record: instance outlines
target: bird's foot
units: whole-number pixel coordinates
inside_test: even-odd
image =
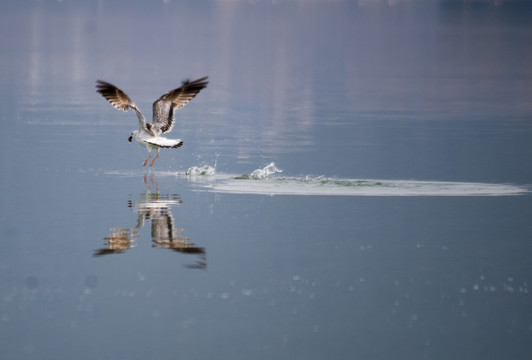
[[[151,157],[151,152],[149,155],[145,160],[143,166],[146,166],[148,162],[148,161]]]
[[[157,156],[154,157],[150,165],[150,167],[153,166],[153,165],[155,161],[159,156],[159,152],[158,151]]]

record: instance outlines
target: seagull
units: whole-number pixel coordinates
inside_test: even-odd
[[[205,77],[192,81],[187,80],[182,82],[182,86],[166,93],[153,103],[153,116],[152,123],[147,123],[144,117],[135,103],[129,97],[126,93],[117,87],[105,81],[97,80],[96,84],[97,92],[101,94],[112,106],[119,110],[126,112],[131,109],[137,114],[139,129],[132,132],[127,141],[132,142],[133,139],[146,148],[149,154],[148,158],[144,161],[144,166],[148,165],[148,161],[151,157],[151,149],[157,149],[157,154],[151,161],[150,165],[151,167],[159,156],[159,148],[177,148],[183,145],[182,139],[168,139],[159,135],[170,132],[175,122],[174,115],[175,110],[180,109],[190,102],[202,89],[206,88],[208,83],[206,75]]]

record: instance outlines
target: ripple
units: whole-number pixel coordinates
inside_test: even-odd
[[[265,167],[257,169],[250,173],[237,176],[224,176],[220,173],[215,182],[202,186],[207,191],[222,193],[274,195],[311,195],[334,196],[499,196],[522,195],[530,191],[526,188],[519,185],[464,182],[423,181],[411,180],[348,179],[340,178],[332,178],[320,176],[316,177],[293,177],[275,176],[283,170],[279,170],[273,162]]]
[[[205,164],[190,167],[186,172],[153,172],[153,175],[160,177],[171,176],[179,178],[185,178],[194,186],[196,191],[204,191],[221,193],[268,195],[310,195],[333,196],[507,196],[524,195],[530,193],[529,187],[520,185],[472,182],[455,182],[411,180],[369,179],[359,179],[339,178],[320,176],[312,176],[292,177],[279,175],[284,172],[272,162],[264,167],[256,169],[249,173],[239,175],[218,172],[216,167]],[[109,171],[105,174],[125,176],[137,176],[139,172],[119,171]]]

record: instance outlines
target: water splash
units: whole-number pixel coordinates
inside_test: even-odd
[[[263,168],[256,169],[249,174],[245,174],[238,176],[233,179],[238,180],[247,180],[251,179],[256,180],[260,180],[267,179],[272,175],[276,173],[280,173],[283,171],[282,170],[276,167],[274,162],[272,162]]]
[[[196,176],[200,175],[205,176],[212,176],[216,174],[216,169],[214,165],[214,167],[209,165],[203,164],[204,165],[190,167],[185,173],[185,175],[190,176]]]

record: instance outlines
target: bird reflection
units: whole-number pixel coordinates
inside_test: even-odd
[[[126,250],[135,247],[135,241],[138,236],[138,231],[134,229],[126,228],[111,228],[110,230],[111,234],[104,238],[106,247],[100,249],[95,252],[94,256],[99,256],[109,254],[113,254],[122,253]]]
[[[110,235],[104,238],[106,246],[95,251],[94,256],[100,256],[110,254],[118,254],[123,252],[136,246],[136,241],[142,228],[143,228],[147,221],[151,221],[151,230],[152,246],[156,248],[167,249],[186,254],[193,254],[198,255],[198,261],[194,264],[185,266],[191,268],[206,268],[206,253],[204,248],[197,247],[185,237],[181,235],[183,229],[175,227],[172,213],[171,206],[182,204],[177,194],[160,194],[157,184],[155,193],[150,190],[154,182],[151,176],[149,185],[146,175],[143,182],[148,185],[148,190],[142,195],[140,200],[135,202],[131,200],[128,201],[128,207],[133,211],[137,211],[137,223],[135,227],[131,228],[110,228]]]

